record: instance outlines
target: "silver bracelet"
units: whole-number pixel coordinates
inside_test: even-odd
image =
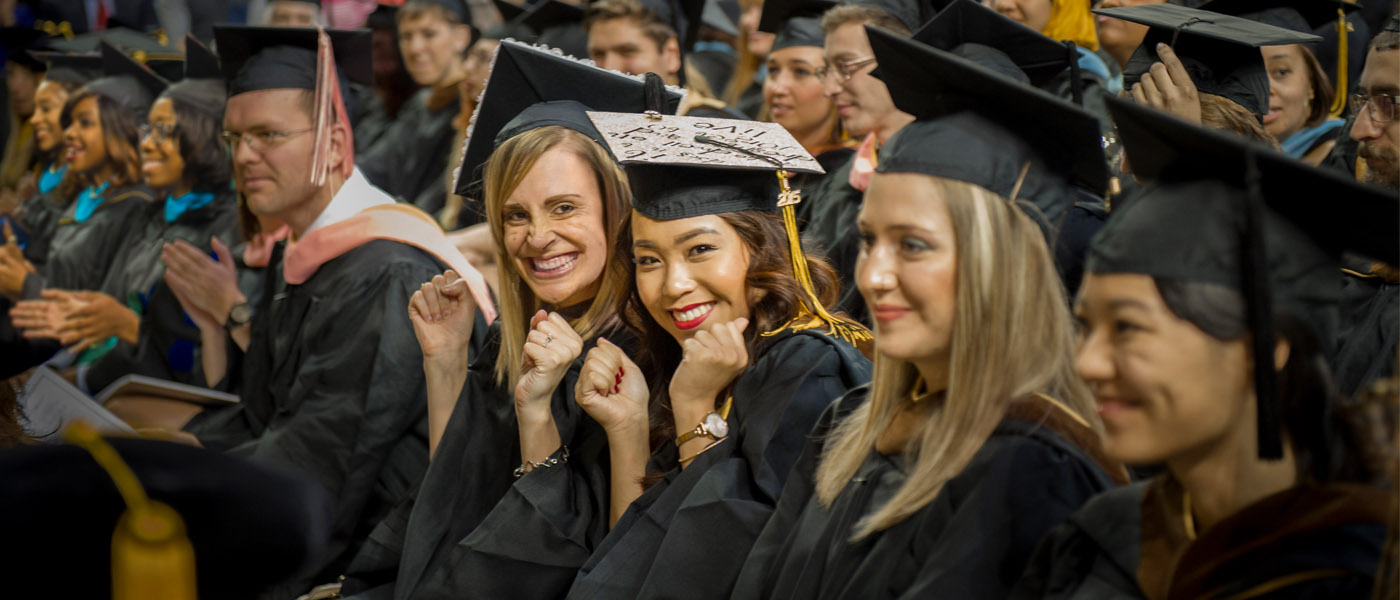
[[[514,470],[513,474],[516,479],[523,477],[523,475],[535,469],[547,468],[567,463],[569,458],[569,451],[565,444],[556,454],[558,456],[552,455],[541,462],[525,461],[518,467]]]

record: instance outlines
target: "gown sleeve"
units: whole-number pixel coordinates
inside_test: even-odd
[[[624,594],[643,598],[700,597],[728,597],[748,552],[770,516],[812,427],[829,404],[848,390],[869,380],[869,363],[851,346],[817,332],[803,332],[780,338],[735,383],[730,437],[700,456],[685,470],[674,469],[630,507],[575,582],[570,598],[611,597]],[[675,446],[663,446],[660,463],[675,466]]]

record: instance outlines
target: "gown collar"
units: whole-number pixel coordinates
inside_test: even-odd
[[[110,182],[103,182],[100,186],[90,187],[85,189],[80,192],[75,202],[74,220],[79,223],[84,222],[90,218],[103,201],[105,191],[110,187]]]

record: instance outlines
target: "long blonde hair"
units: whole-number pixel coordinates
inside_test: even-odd
[[[630,190],[622,170],[599,144],[579,132],[560,126],[546,126],[527,131],[509,139],[498,147],[485,164],[484,190],[486,215],[495,244],[501,280],[499,294],[501,344],[495,367],[496,382],[513,388],[523,362],[523,349],[530,319],[543,305],[518,272],[505,244],[503,206],[540,157],[554,147],[561,146],[571,151],[591,167],[603,199],[603,210],[607,239],[618,240],[630,213]],[[600,287],[584,315],[572,323],[575,329],[585,340],[610,331],[622,325],[620,310],[628,296],[629,265],[618,260],[618,248],[615,244],[609,247]]]
[[[1073,370],[1074,340],[1065,294],[1039,226],[1018,207],[984,188],[954,180],[930,177],[933,192],[945,198],[957,242],[955,307],[945,399],[910,438],[902,454],[909,458],[906,481],[886,504],[856,524],[855,540],[895,525],[932,502],[950,479],[961,473],[990,436],[1013,401],[1041,393],[1059,400],[1099,431],[1100,427],[1088,389]],[[816,493],[822,504],[829,507],[875,448],[876,441],[908,399],[918,375],[912,363],[878,354],[879,337],[869,400],[834,429],[816,474]]]

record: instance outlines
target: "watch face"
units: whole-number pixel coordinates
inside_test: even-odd
[[[728,425],[726,420],[717,413],[711,412],[706,417],[705,424],[708,431],[715,439],[726,437],[728,433]]]
[[[230,320],[240,324],[244,324],[251,320],[252,314],[251,306],[246,303],[241,303],[232,307],[230,311]]]

